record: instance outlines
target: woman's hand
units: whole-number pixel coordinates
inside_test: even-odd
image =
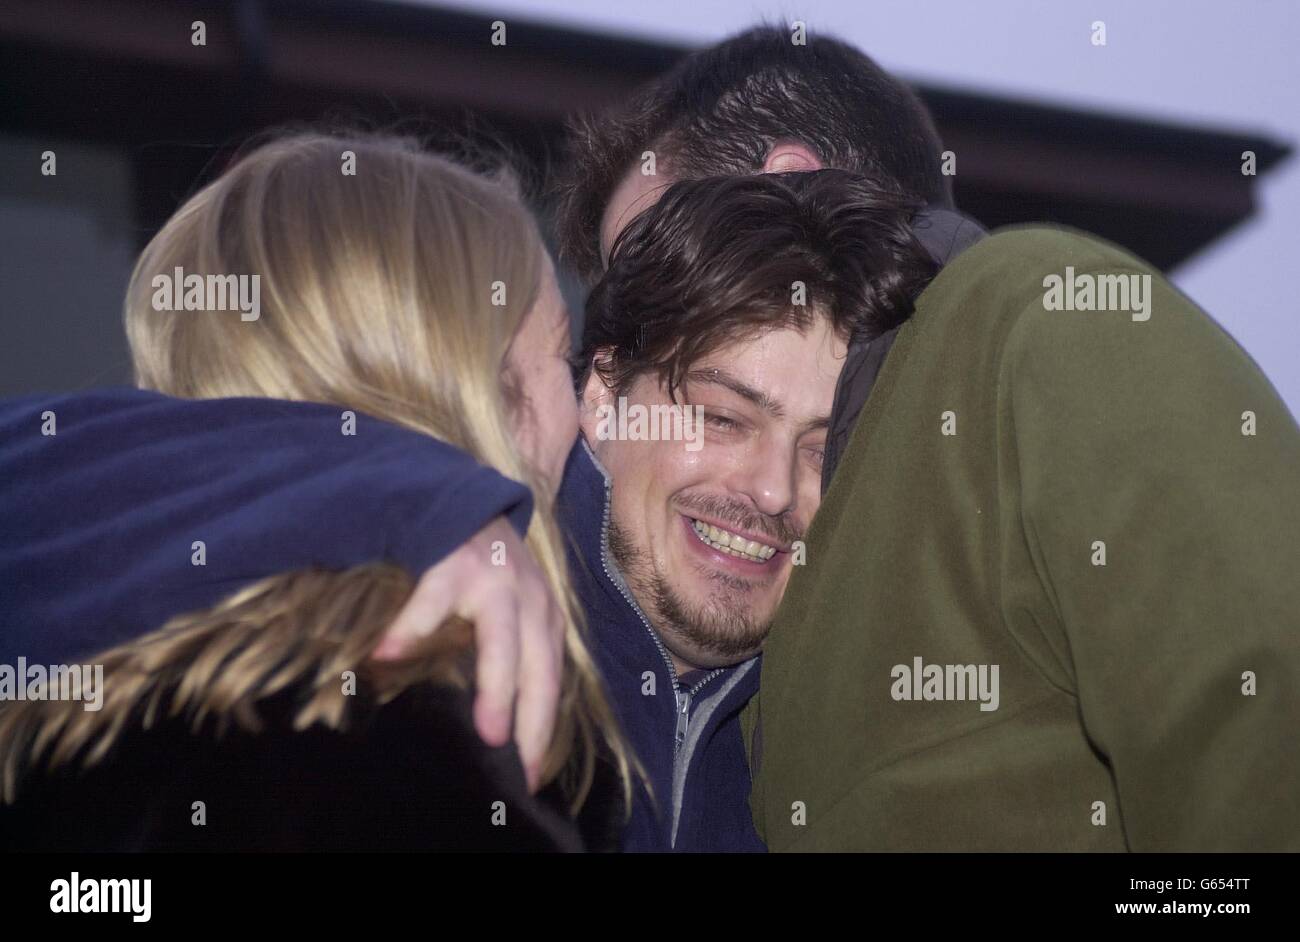
[[[450,616],[460,616],[474,624],[477,644],[475,726],[487,744],[500,747],[509,741],[512,728],[531,792],[538,788],[543,759],[553,735],[560,690],[565,628],[563,616],[535,559],[506,519],[500,516],[451,554],[423,573],[413,593],[372,655],[380,660],[401,658],[415,640],[428,636]]]

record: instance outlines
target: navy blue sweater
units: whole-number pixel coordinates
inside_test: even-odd
[[[62,396],[26,397],[0,403],[0,663],[52,663],[73,661],[152,631],[177,614],[206,608],[242,586],[272,574],[312,566],[336,569],[377,561],[392,561],[418,575],[502,513],[523,533],[531,513],[531,492],[441,442],[366,416],[356,415],[356,435],[343,435],[342,409],[330,406],[261,399],[179,400],[142,390],[118,389]]]

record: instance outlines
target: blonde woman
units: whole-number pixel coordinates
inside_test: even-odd
[[[485,177],[400,139],[297,134],[262,145],[185,203],[143,251],[127,292],[126,323],[139,387],[201,401],[179,421],[160,396],[129,390],[20,400],[0,408],[0,432],[20,445],[0,453],[0,471],[18,484],[1,506],[6,660],[24,659],[25,698],[0,703],[0,765],[6,847],[39,849],[330,848],[574,849],[581,846],[570,817],[585,801],[603,827],[630,764],[583,639],[550,506],[577,429],[564,308],[536,225],[505,176]],[[520,663],[547,661],[534,632],[514,647],[454,616],[430,634],[430,611],[490,620],[495,604],[511,616],[563,626],[558,710],[534,774],[527,776],[514,750],[491,748],[476,735],[469,688],[507,689]],[[415,582],[469,540],[505,571],[534,573],[547,590],[527,596],[464,590],[454,601],[422,598]],[[273,422],[239,421],[239,396],[284,400]],[[276,461],[288,440],[313,457],[312,474]],[[77,661],[34,674],[43,657]],[[390,631],[400,615],[408,624],[403,644]],[[57,689],[76,666],[79,690]],[[94,494],[95,520],[83,518],[87,494]],[[526,551],[510,527],[527,528]]]

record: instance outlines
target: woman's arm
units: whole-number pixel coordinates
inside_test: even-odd
[[[478,729],[495,746],[508,738],[518,700],[517,740],[533,780],[553,723],[563,629],[544,582],[519,538],[531,514],[530,492],[450,446],[388,423],[326,405],[257,399],[183,400],[132,388],[0,402],[0,559],[1,663],[68,663],[151,631],[179,613],[207,607],[240,587],[270,574],[310,566],[338,569],[370,562],[393,561],[422,581],[398,623],[401,637],[434,629],[450,612],[474,619],[480,634]]]

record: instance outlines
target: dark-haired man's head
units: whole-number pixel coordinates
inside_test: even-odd
[[[939,170],[942,147],[928,111],[911,90],[853,47],[834,39],[811,34],[802,45],[784,28],[765,25],[691,54],[615,111],[576,122],[571,132],[571,158],[562,187],[558,218],[562,253],[585,277],[596,278],[618,232],[671,182],[709,176],[833,168],[853,171],[901,192],[920,204],[951,206],[949,183]]]
[[[627,583],[681,667],[712,667],[736,662],[758,651],[789,577],[793,553],[820,502],[821,460],[834,391],[849,336],[890,329],[910,313],[912,300],[933,274],[933,264],[907,227],[917,201],[846,172],[830,171],[710,178],[676,183],[623,230],[612,247],[608,268],[589,296],[583,342],[583,432],[612,479],[611,548]],[[667,442],[633,434],[609,417],[666,415],[674,405],[688,422],[702,418],[702,427]],[[642,431],[664,427],[654,419]]]

